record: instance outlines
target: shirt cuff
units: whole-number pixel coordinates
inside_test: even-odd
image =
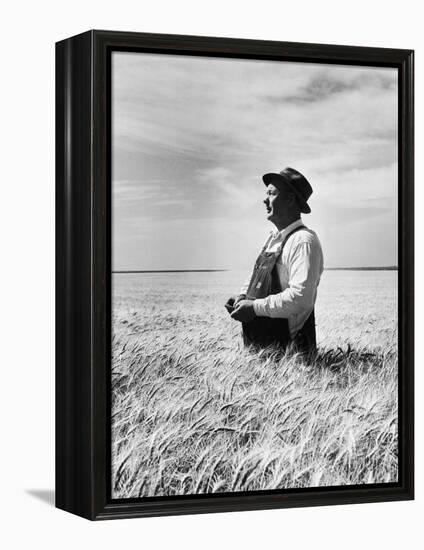
[[[259,317],[264,317],[268,316],[267,311],[266,304],[266,300],[264,299],[255,299],[253,303],[253,307],[255,315]]]

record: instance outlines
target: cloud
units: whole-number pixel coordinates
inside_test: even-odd
[[[245,209],[255,204],[257,199],[256,194],[251,192],[255,186],[256,178],[245,178],[240,181],[239,176],[229,168],[221,166],[216,166],[197,170],[197,180],[201,186],[208,188],[213,196],[213,201],[228,203],[229,200],[232,208],[236,205],[237,209]]]
[[[333,224],[337,224],[341,223],[345,224],[356,223],[365,223],[368,219],[383,215],[391,211],[390,207],[384,206],[373,206],[369,205],[359,206],[342,206],[336,203],[335,204],[327,203],[321,210],[325,215],[328,223]]]
[[[112,190],[114,197],[120,200],[136,200],[150,198],[158,192],[158,186],[168,183],[163,179],[128,180],[122,180],[114,178]]]
[[[339,78],[330,76],[328,70],[318,74],[313,74],[309,80],[303,85],[299,86],[295,93],[272,95],[267,95],[263,97],[264,101],[273,104],[290,104],[303,105],[309,103],[314,103],[329,100],[335,95],[355,91],[366,88],[372,88],[384,90],[392,90],[396,83],[394,79],[377,73],[372,74],[367,72],[354,73],[354,78],[345,74]]]
[[[272,104],[287,103],[301,104],[308,103],[313,103],[325,100],[336,94],[356,89],[356,85],[349,83],[335,80],[324,76],[314,77],[307,85],[300,89],[296,95],[266,96],[264,99]]]

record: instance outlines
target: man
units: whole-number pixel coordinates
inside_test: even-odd
[[[252,344],[259,347],[275,344],[284,349],[290,344],[301,353],[312,355],[316,352],[316,340],[314,310],[318,286],[323,269],[323,256],[320,242],[316,234],[301,223],[301,213],[310,213],[311,210],[307,202],[312,192],[312,187],[301,173],[288,167],[278,173],[271,173],[263,175],[263,181],[267,188],[265,202],[267,219],[275,225],[276,230],[270,234],[255,264],[252,274],[242,288],[238,297],[229,299],[225,306],[233,319],[242,322],[244,343],[248,345]]]

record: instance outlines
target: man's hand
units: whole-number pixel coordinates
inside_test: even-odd
[[[239,302],[243,300],[245,300],[246,296],[245,294],[240,294],[240,296],[239,294],[235,300],[234,305],[234,307],[236,307]]]
[[[235,296],[231,296],[227,301],[224,306],[228,312],[229,313],[231,314],[234,309],[234,305],[236,298]]]
[[[253,300],[247,300],[243,299],[237,303],[237,305],[231,314],[231,317],[236,320],[242,322],[249,322],[253,320],[256,316],[254,312],[253,304]]]
[[[246,295],[242,294],[238,296],[232,296],[229,298],[224,306],[230,314],[232,313],[236,306],[240,301],[245,299],[245,296]]]

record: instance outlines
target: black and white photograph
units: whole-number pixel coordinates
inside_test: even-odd
[[[1,105],[2,161],[2,343],[2,548],[32,549],[167,550],[340,550],[414,550],[421,547],[424,486],[420,468],[424,457],[423,349],[419,339],[423,330],[424,218],[421,214],[424,172],[423,150],[424,36],[418,2],[382,3],[358,0],[350,4],[330,0],[294,2],[197,1],[119,2],[4,2]]]
[[[111,498],[121,499],[389,484],[398,483],[398,69],[386,67],[113,51],[111,57],[111,469]]]

